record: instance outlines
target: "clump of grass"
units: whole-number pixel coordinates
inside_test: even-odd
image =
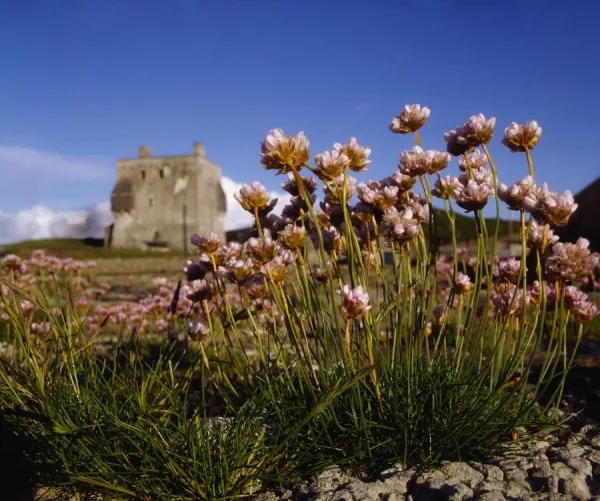
[[[162,326],[166,341],[151,365],[141,358],[135,336],[110,363],[98,356],[68,300],[55,315],[41,299],[36,306],[51,320],[47,338],[33,334],[15,298],[21,293],[9,283],[2,294],[16,343],[16,369],[1,365],[0,404],[20,435],[36,439],[40,448],[28,452],[33,463],[43,466],[36,482],[106,492],[117,498],[148,496],[152,499],[208,499],[241,496],[259,485],[283,483],[336,466],[369,477],[392,464],[428,466],[445,459],[485,459],[501,454],[508,444],[553,423],[547,411],[560,403],[565,379],[575,357],[566,344],[574,332],[577,347],[586,326],[598,315],[597,306],[575,285],[593,275],[599,261],[582,238],[575,244],[557,242],[552,229],[566,224],[576,207],[570,193],[558,194],[536,185],[532,152],[542,136],[536,121],[507,127],[502,143],[513,151],[524,153],[529,175],[508,187],[500,183],[489,145],[496,122],[480,114],[445,135],[447,152],[423,149],[419,133],[430,111],[415,105],[406,107],[390,124],[392,132],[414,137],[415,147],[402,152],[397,172],[381,180],[358,184],[350,174],[367,170],[371,150],[351,140],[317,156],[311,166],[308,141],[303,133],[288,137],[279,128],[270,132],[261,145],[261,166],[289,176],[282,186],[293,197],[280,216],[270,214],[276,203],[261,183],[246,184],[235,197],[254,217],[254,226],[246,242],[223,245],[215,234],[191,237],[202,256],[186,267],[188,287],[177,287]],[[519,214],[520,259],[499,259],[495,254],[501,229],[500,200]],[[470,213],[477,244],[475,256],[457,247],[457,206]],[[441,198],[453,246],[452,255],[440,257],[437,242],[441,213],[433,210],[433,197]],[[216,425],[203,384],[206,377],[223,401],[225,420]],[[459,159],[460,177],[440,176],[455,155]],[[482,209],[495,197],[496,219],[485,220]],[[527,253],[535,264],[535,283],[527,283]],[[324,187],[324,200],[316,204],[319,180]],[[179,300],[187,302],[186,313],[176,312]],[[384,252],[390,249],[393,263],[384,263]],[[16,260],[2,262],[9,272]],[[317,177],[302,177],[301,170],[312,172]],[[192,387],[198,400],[190,406]]]

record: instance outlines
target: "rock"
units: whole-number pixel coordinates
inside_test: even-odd
[[[550,467],[544,468],[537,468],[535,467],[528,470],[528,481],[532,491],[548,493],[553,492],[557,492],[558,486],[558,478]]]
[[[481,501],[505,501],[506,499],[502,491],[498,490],[493,490],[495,491],[486,492],[478,496],[478,500]]]
[[[441,468],[441,471],[447,475],[451,479],[462,483],[471,488],[472,488],[479,483],[484,480],[484,475],[468,464],[463,462],[453,462],[444,464]]]
[[[564,494],[572,496],[576,499],[581,500],[588,500],[591,496],[591,494],[587,484],[585,475],[581,474],[577,474],[570,478],[565,480],[563,484],[561,490]]]
[[[577,473],[579,472],[585,475],[590,476],[592,475],[592,465],[588,460],[579,458],[570,458],[567,462],[567,466],[569,466],[573,471]]]

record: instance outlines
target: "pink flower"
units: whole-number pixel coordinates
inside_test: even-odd
[[[430,110],[426,107],[421,108],[421,104],[416,104],[412,105],[406,105],[401,113],[394,117],[389,127],[390,131],[394,133],[406,134],[417,131],[419,129],[424,125],[430,115]]]
[[[269,170],[277,170],[277,174],[285,174],[294,169],[298,171],[305,165],[310,157],[309,142],[302,131],[295,136],[286,136],[282,129],[272,129],[261,144],[261,164],[264,169]]]
[[[531,190],[523,199],[523,206],[538,222],[558,227],[565,226],[579,205],[574,202],[573,196],[569,190],[565,191],[562,195],[558,193],[550,191],[546,183],[544,183],[541,188]]]
[[[542,132],[542,128],[539,126],[537,121],[533,120],[524,125],[520,125],[514,122],[512,122],[505,130],[504,136],[501,142],[513,152],[522,152],[527,149],[532,150],[540,140]]]
[[[342,291],[338,291],[342,298],[342,301],[340,306],[340,310],[343,317],[352,320],[359,319],[365,315],[372,307],[369,303],[369,297],[362,286],[358,286],[353,289],[351,289],[349,285],[345,285]]]
[[[341,150],[335,150],[332,152],[327,151],[315,156],[315,162],[317,167],[315,173],[321,180],[333,180],[341,176],[344,172],[344,171],[350,167],[350,160],[346,154],[341,152]]]
[[[277,199],[272,199],[264,186],[259,182],[255,181],[250,185],[245,184],[240,190],[239,192],[234,194],[234,197],[242,207],[245,210],[253,214],[257,211],[262,215],[266,214],[274,208],[277,202]]]
[[[344,154],[349,160],[349,168],[356,172],[363,172],[367,170],[367,166],[371,163],[369,156],[371,153],[371,149],[367,147],[362,147],[357,143],[356,138],[352,137],[346,145],[342,145],[339,143],[334,144],[334,150],[339,152],[340,154]]]
[[[530,248],[534,249],[538,249],[542,251],[558,242],[559,238],[549,227],[539,225],[536,221],[532,221],[527,237],[526,245]]]
[[[523,202],[525,197],[529,195],[534,190],[536,190],[536,186],[532,176],[526,176],[524,179],[515,183],[509,187],[501,183],[498,187],[498,197],[507,204],[510,209],[515,210],[523,210],[524,208]]]

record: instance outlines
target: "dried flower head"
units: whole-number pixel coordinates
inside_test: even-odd
[[[299,171],[308,161],[310,157],[309,142],[302,131],[295,136],[286,136],[282,129],[272,129],[261,144],[261,164],[264,169],[271,170],[277,170],[277,174],[285,174],[294,170]]]
[[[350,167],[350,160],[346,154],[338,150],[332,152],[327,151],[315,156],[315,161],[316,165],[315,174],[322,180],[333,180],[343,175],[344,171]]]
[[[250,259],[242,259],[232,258],[224,269],[227,271],[227,277],[233,282],[240,285],[246,282],[256,274],[256,264]]]
[[[505,130],[504,136],[501,142],[513,152],[522,152],[527,149],[532,150],[540,140],[542,132],[542,130],[537,121],[533,120],[524,125],[520,125],[514,122],[512,122]]]
[[[277,202],[277,198],[273,199],[272,200],[264,185],[256,181],[248,185],[246,184],[241,188],[239,192],[234,194],[234,197],[242,207],[245,210],[253,214],[257,211],[260,215],[264,215],[271,211],[275,206]]]
[[[344,154],[349,160],[349,168],[356,172],[363,172],[367,170],[367,166],[371,163],[369,156],[372,150],[368,147],[362,147],[357,143],[356,138],[352,137],[346,145],[342,145],[339,143],[334,144],[334,150],[339,152],[339,154]]]
[[[430,111],[428,107],[423,107],[419,104],[412,105],[406,105],[401,113],[393,118],[391,123],[389,126],[390,131],[394,133],[407,134],[419,130],[425,123],[430,115]]]
[[[515,183],[509,187],[501,183],[498,187],[498,197],[508,205],[509,209],[514,210],[524,210],[524,200],[532,191],[536,190],[536,186],[532,176],[528,175],[523,179]]]
[[[361,319],[372,307],[369,303],[369,297],[362,286],[358,286],[353,289],[351,289],[349,285],[345,285],[341,291],[338,291],[342,298],[340,308],[341,313],[344,318],[352,320]]]
[[[546,183],[544,183],[541,188],[533,189],[524,197],[523,202],[524,207],[538,222],[548,224],[557,227],[562,227],[566,225],[578,206],[574,201],[573,197],[570,191],[565,191],[562,195],[558,193],[550,191]]]
[[[433,310],[433,314],[435,321],[437,325],[442,325],[446,319],[447,317],[447,308],[444,306],[436,306]]]

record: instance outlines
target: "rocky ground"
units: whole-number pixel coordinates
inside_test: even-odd
[[[468,500],[475,499],[489,501],[518,500],[577,500],[600,499],[600,425],[586,425],[577,433],[554,432],[541,440],[516,446],[510,459],[505,459],[493,464],[454,462],[445,463],[430,471],[422,472],[412,469],[393,469],[383,472],[375,481],[366,483],[337,471],[326,472],[311,480],[284,491],[261,494],[256,501],[298,500],[303,501],[407,501]]]

